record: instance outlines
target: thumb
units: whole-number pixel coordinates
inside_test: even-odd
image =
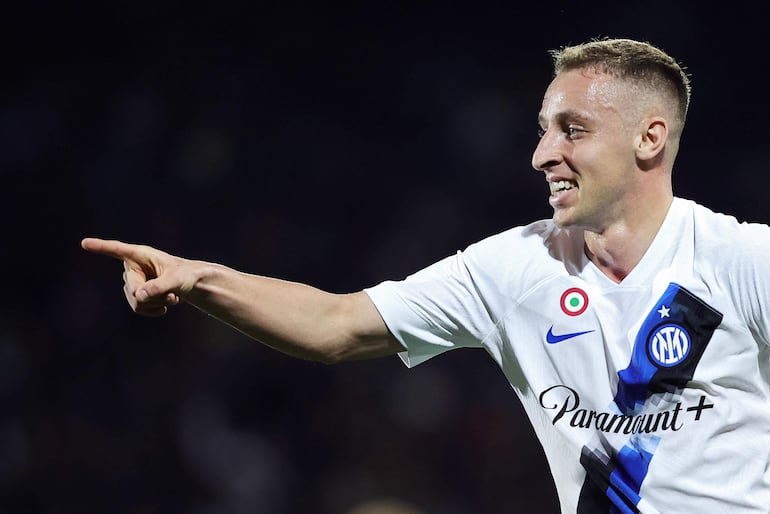
[[[179,296],[176,291],[180,286],[179,282],[172,278],[170,274],[164,274],[146,282],[136,291],[135,296],[141,302],[145,302],[155,298],[172,296],[178,298]]]

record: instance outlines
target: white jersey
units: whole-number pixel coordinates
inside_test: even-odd
[[[582,231],[559,229],[548,219],[491,236],[400,281],[387,281],[366,290],[394,335],[406,347],[401,357],[411,367],[445,351],[461,347],[483,347],[499,365],[524,406],[549,462],[563,513],[770,513],[770,226],[737,222],[734,217],[718,214],[688,200],[675,198],[663,225],[640,262],[620,284],[612,282],[585,257]]]

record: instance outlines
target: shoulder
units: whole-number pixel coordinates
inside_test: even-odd
[[[743,221],[732,215],[718,212],[691,201],[695,268],[704,275],[714,277],[736,296],[743,292],[749,295],[754,295],[756,291],[770,287],[770,275],[767,271],[767,265],[770,260],[770,226],[762,223]]]
[[[529,224],[515,227],[483,239],[470,245],[462,252],[465,263],[474,274],[484,275],[495,281],[519,284],[524,285],[553,275],[569,273],[583,265],[583,238],[582,231],[571,231],[557,228],[551,220],[539,220]]]
[[[471,254],[484,254],[514,256],[521,258],[529,257],[534,258],[541,258],[549,255],[557,259],[569,257],[571,249],[577,246],[582,247],[582,233],[577,233],[557,228],[552,221],[544,219],[536,221],[526,225],[517,226],[480,240],[467,247],[465,252]]]
[[[763,223],[741,221],[734,216],[717,212],[693,203],[694,269],[709,285],[709,289],[715,294],[720,291],[729,298],[729,305],[736,310],[757,339],[770,344],[770,321],[767,314],[770,309],[770,298],[767,293],[770,289],[770,274],[767,269],[770,258],[770,226]]]
[[[705,206],[689,200],[680,200],[689,204],[692,212],[695,242],[697,246],[715,251],[722,250],[726,253],[722,257],[732,256],[736,258],[751,257],[757,253],[764,253],[766,257],[770,257],[770,226],[764,223],[739,220],[736,216],[729,214],[715,211]]]

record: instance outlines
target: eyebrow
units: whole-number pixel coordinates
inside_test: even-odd
[[[582,122],[590,121],[592,118],[583,112],[571,109],[564,111],[560,112],[555,115],[555,120],[558,122],[563,122],[567,120],[576,120]],[[543,127],[546,123],[546,119],[541,112],[538,116],[538,124]]]

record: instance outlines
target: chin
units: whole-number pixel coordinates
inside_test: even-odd
[[[585,221],[570,215],[562,210],[554,212],[552,219],[555,226],[562,229],[587,229],[588,225]]]
[[[552,218],[554,225],[560,228],[569,228],[574,225],[574,221],[562,211],[556,210],[553,215]]]

